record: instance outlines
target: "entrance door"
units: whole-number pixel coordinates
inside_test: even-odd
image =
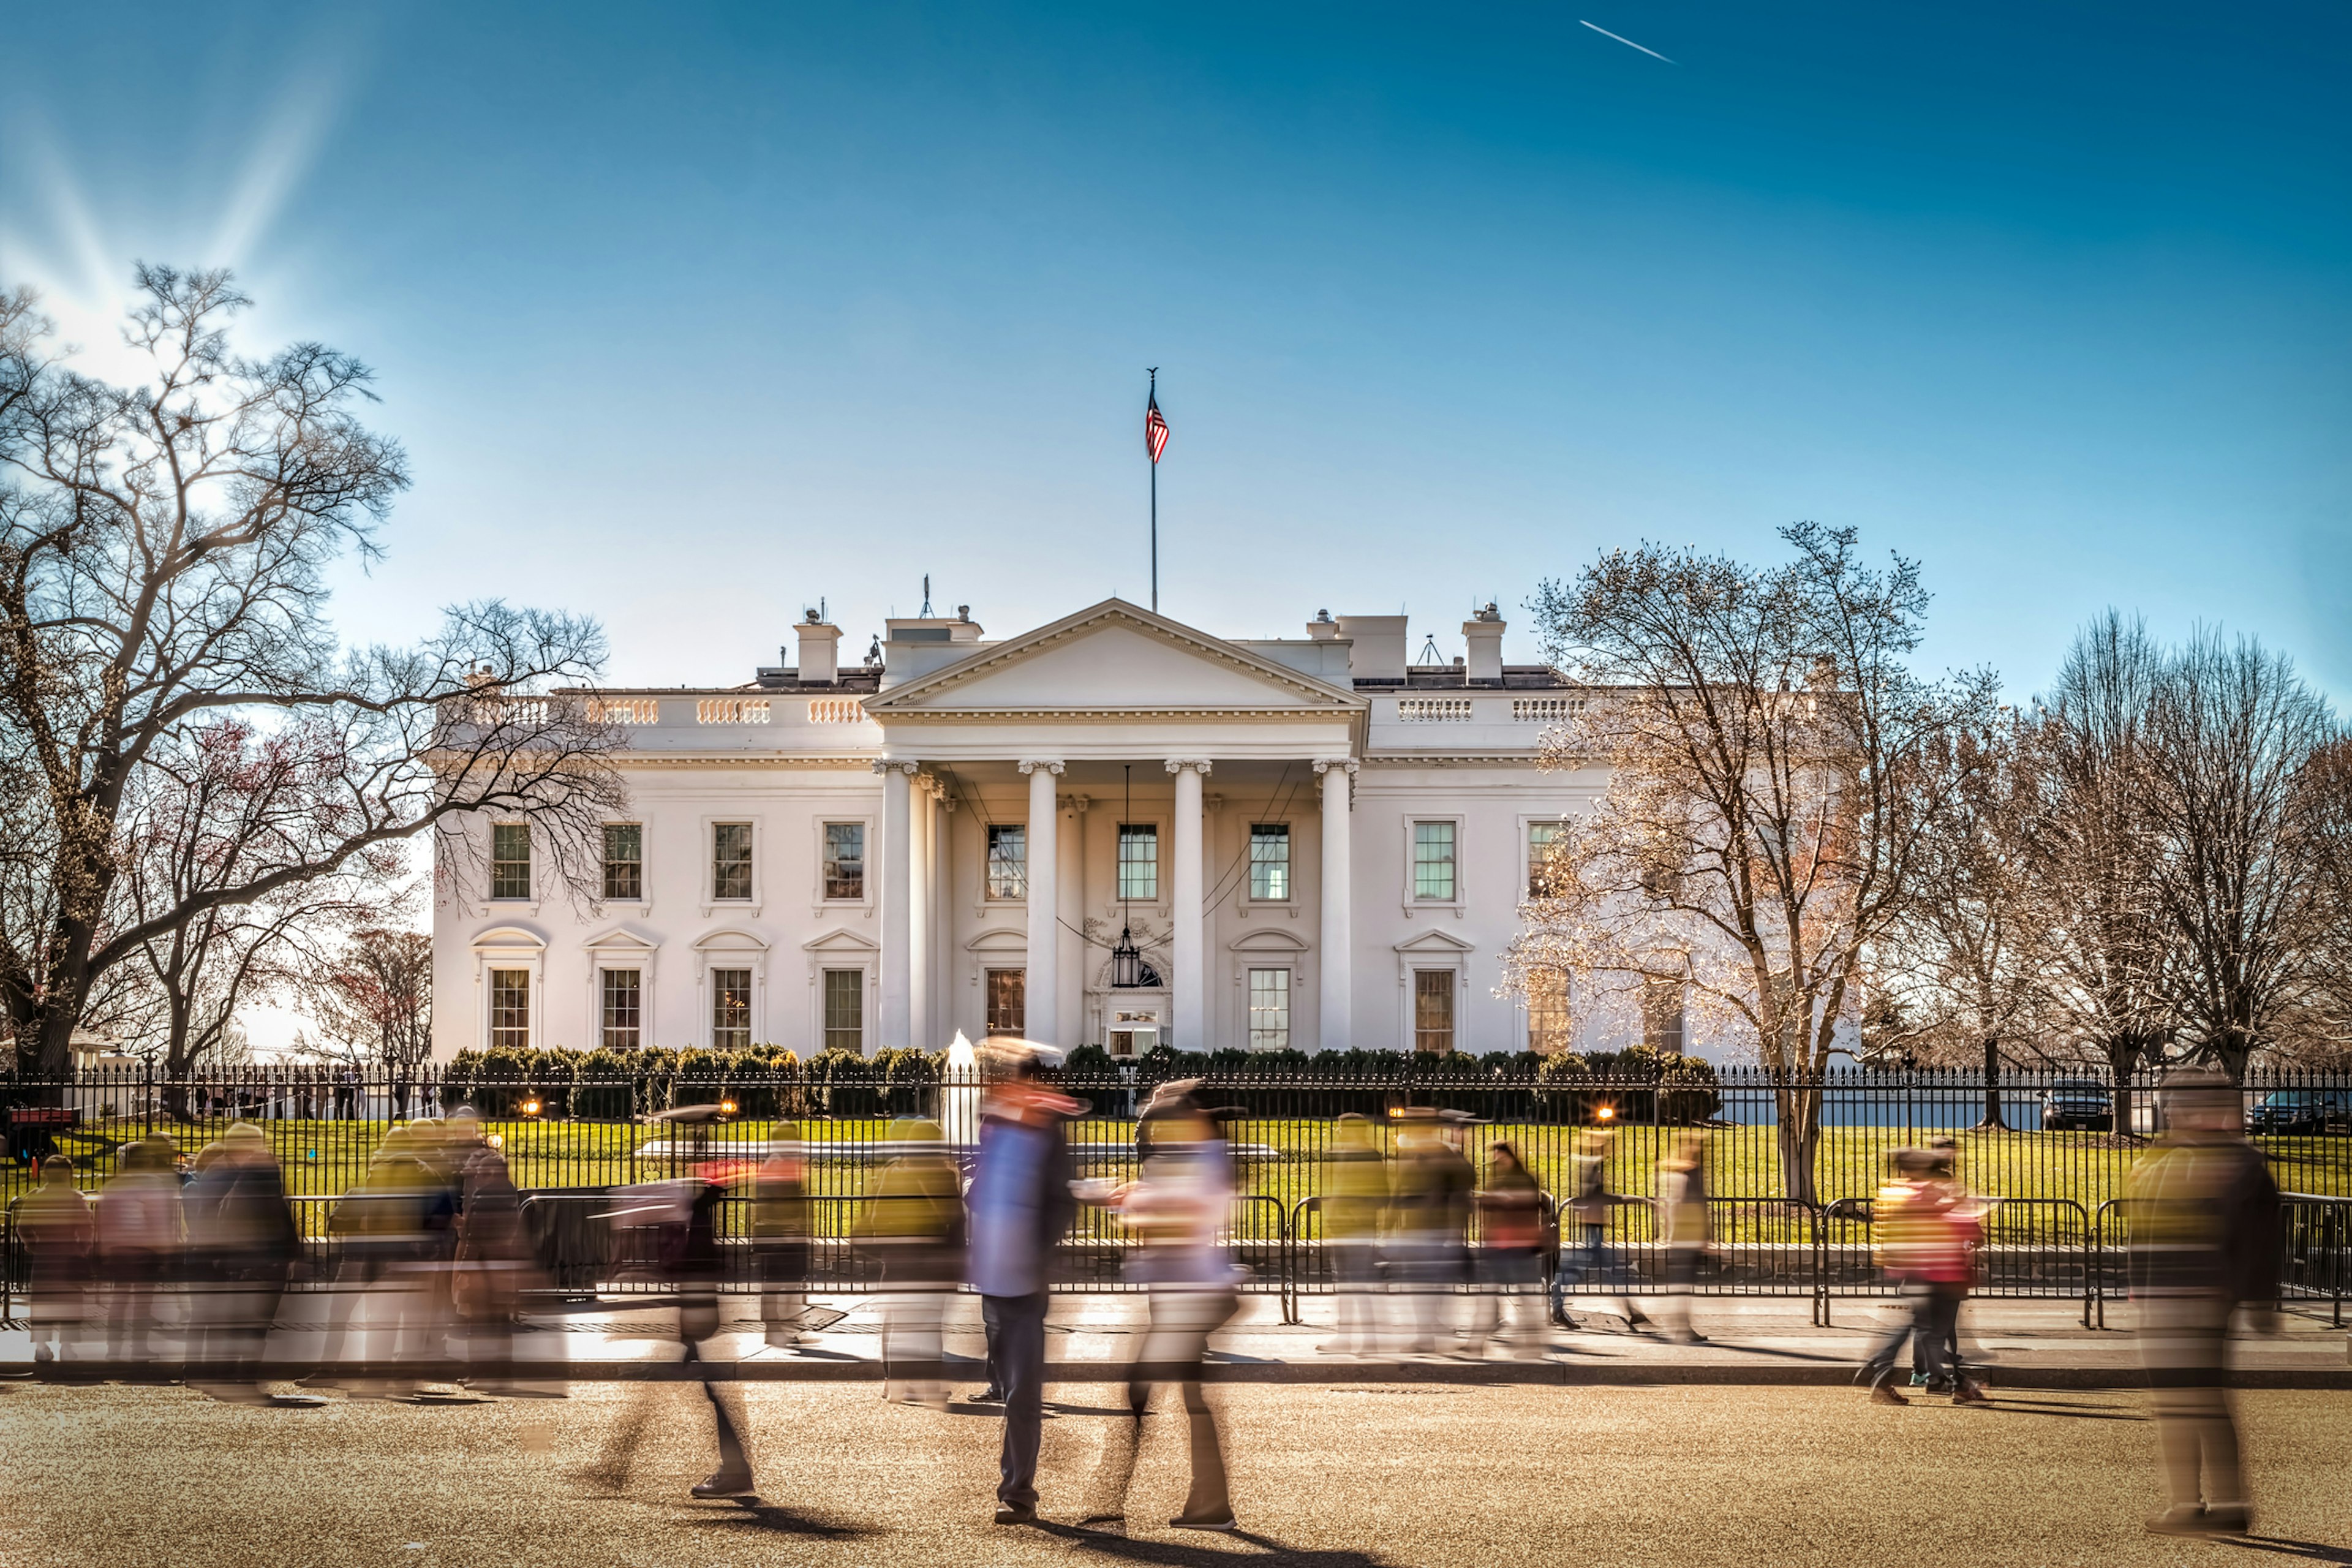
[[[989,1036],[1024,1037],[1025,1029],[1025,969],[988,969],[984,974],[985,1011],[985,1033]]]

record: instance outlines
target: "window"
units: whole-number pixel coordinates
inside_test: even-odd
[[[823,878],[824,896],[826,900],[862,900],[864,897],[865,845],[865,826],[863,823],[824,823]]]
[[[751,972],[747,969],[713,969],[710,973],[712,1008],[711,1049],[744,1051],[751,1044]]]
[[[1540,1055],[1554,1055],[1570,1048],[1570,1018],[1569,1004],[1569,974],[1562,969],[1538,969],[1528,973],[1526,986],[1528,1018],[1528,1049]]]
[[[602,1046],[611,1049],[635,1050],[642,1044],[642,972],[635,969],[605,970],[600,973]]]
[[[531,895],[530,831],[528,824],[493,824],[491,831],[490,899],[498,900],[528,900]]]
[[[1454,1013],[1455,973],[1450,970],[1416,970],[1413,974],[1414,1018],[1414,1050],[1442,1055],[1453,1052],[1454,1042]]]
[[[1250,899],[1260,901],[1283,901],[1290,899],[1290,839],[1288,825],[1254,825],[1250,831]]]
[[[1156,826],[1148,824],[1119,824],[1118,844],[1118,894],[1122,900],[1156,901],[1158,895],[1158,837]]]
[[[527,1050],[530,1047],[530,975],[526,969],[494,969],[489,972],[490,1024],[489,1045],[494,1049]]]
[[[753,826],[748,823],[722,823],[713,825],[712,873],[712,900],[750,900],[753,895]]]
[[[1451,821],[1416,822],[1413,826],[1413,894],[1414,900],[1450,902],[1456,899],[1455,843],[1456,825]]]
[[[1562,832],[1565,824],[1556,822],[1535,822],[1528,824],[1528,897],[1532,898],[1549,897],[1553,892],[1555,870],[1549,863],[1549,852],[1553,842]]]
[[[843,1050],[864,1054],[863,1004],[866,973],[860,969],[829,969],[823,971],[824,1047],[827,1050]]]
[[[1643,995],[1643,1046],[1661,1054],[1682,1054],[1685,1043],[1684,992],[1681,983],[1670,981],[1651,981],[1645,984]]]
[[[610,900],[638,900],[644,898],[643,882],[642,826],[637,824],[607,824],[604,829],[604,897]]]
[[[1021,969],[990,969],[985,972],[985,1034],[1021,1037],[1025,1029],[1025,971]]]
[[[991,900],[1021,900],[1026,898],[1026,827],[1022,825],[990,825],[987,829],[986,897]]]
[[[1248,970],[1249,1041],[1251,1050],[1284,1050],[1290,1047],[1290,992],[1291,972],[1288,968],[1254,969]]]

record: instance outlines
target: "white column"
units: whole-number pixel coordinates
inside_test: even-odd
[[[912,988],[912,901],[915,869],[911,850],[910,811],[911,778],[917,763],[884,760],[874,764],[885,780],[879,890],[882,920],[881,1000],[877,1036],[868,1043],[878,1048],[900,1048],[910,1043]]]
[[[1350,842],[1351,782],[1359,765],[1353,759],[1326,759],[1312,763],[1321,779],[1320,801],[1322,814],[1319,957],[1319,1048],[1324,1051],[1348,1050],[1351,1038],[1352,935],[1350,895]]]
[[[929,780],[919,775],[913,782],[909,805],[909,974],[910,1009],[909,1043],[932,1049],[929,1013],[931,989],[928,966],[931,951],[929,868],[931,849]]]
[[[1175,778],[1171,889],[1172,958],[1173,974],[1170,977],[1172,1044],[1181,1050],[1209,1050],[1203,909],[1202,777],[1212,769],[1209,760],[1174,758],[1164,764]]]
[[[1027,881],[1027,945],[1024,984],[1024,1031],[1028,1037],[1048,1044],[1063,1045],[1058,1016],[1058,870],[1056,782],[1065,766],[1058,761],[1027,760],[1018,763],[1030,784],[1026,839]]]
[[[1056,1015],[1065,1037],[1057,1042],[1066,1049],[1087,1042],[1084,994],[1088,956],[1084,944],[1086,886],[1085,850],[1087,796],[1068,796],[1071,832],[1063,838],[1059,869],[1060,889],[1059,972],[1060,979]]]

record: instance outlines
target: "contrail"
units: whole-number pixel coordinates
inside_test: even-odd
[[[1676,63],[1658,52],[1602,28],[1592,23],[1580,19],[1581,25],[1606,37],[1667,63]]]

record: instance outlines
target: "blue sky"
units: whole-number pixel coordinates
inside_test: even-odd
[[[622,681],[735,680],[772,658],[802,606],[824,595],[856,643],[921,591],[1010,633],[1111,593],[1145,596],[1142,367],[1157,363],[1174,437],[1162,474],[1163,606],[1215,632],[1291,636],[1315,609],[1410,614],[1447,635],[1477,601],[1503,601],[1517,658],[1535,656],[1518,605],[1537,582],[1643,537],[1769,555],[1777,524],[1811,516],[1922,558],[1937,595],[1931,660],[1996,665],[2020,693],[2044,685],[2074,626],[2113,603],[2177,636],[2200,619],[2263,635],[2340,696],[2352,692],[2347,431],[2352,431],[2352,16],[2339,5],[1915,7],[1572,0],[1561,6],[925,6],[205,8],[37,7],[12,20],[12,88],[0,104],[0,279],[36,282],[76,337],[101,350],[133,258],[234,266],[258,300],[247,343],[324,338],[378,367],[383,426],[408,443],[417,472],[373,575],[347,583],[338,613],[352,636],[412,638],[443,601],[488,592],[600,616]]]

